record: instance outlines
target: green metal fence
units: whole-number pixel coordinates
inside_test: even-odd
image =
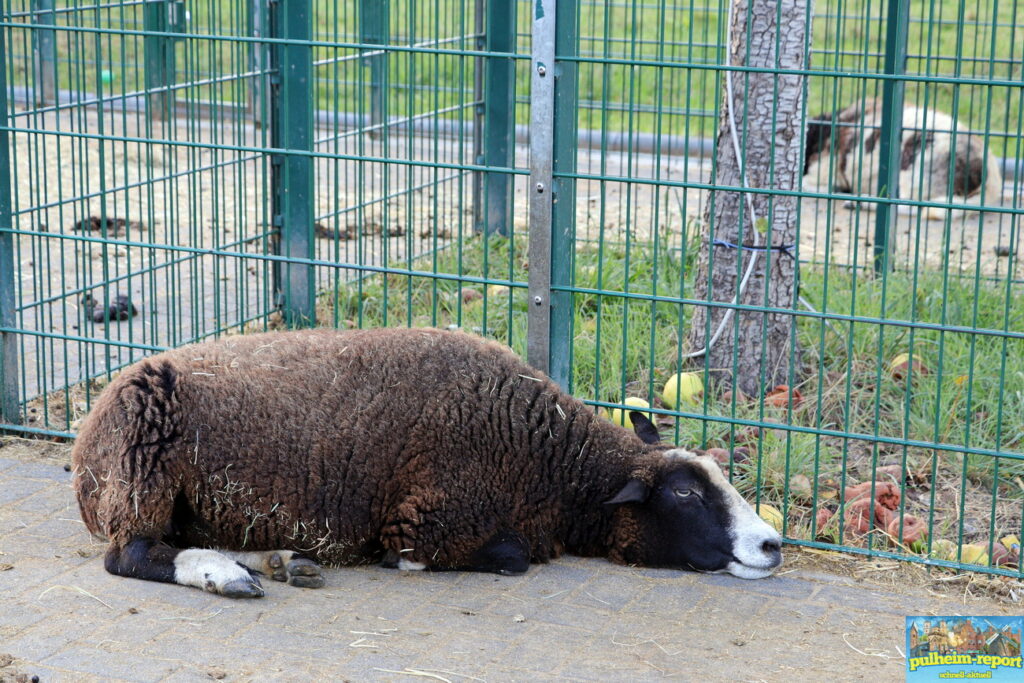
[[[780,508],[789,542],[1021,577],[1000,555],[1001,538],[1024,535],[1024,398],[1021,240],[1024,91],[1019,41],[1024,28],[1020,4],[825,1],[814,5],[806,51],[801,143],[814,120],[827,122],[833,153],[819,155],[796,191],[754,187],[750,194],[798,197],[796,296],[787,307],[710,301],[694,295],[699,261],[714,199],[722,193],[716,164],[725,72],[740,86],[761,70],[727,62],[728,4],[697,5],[659,0],[430,0],[256,0],[229,2],[8,0],[1,5],[0,270],[3,428],[68,437],[112,372],[156,350],[214,336],[292,325],[459,327],[502,340],[600,411],[621,408],[627,398],[647,400],[668,438],[695,447],[723,449],[731,477],[750,498]],[[694,310],[707,305],[748,313],[767,310],[787,315],[802,353],[783,391],[765,385],[748,398],[727,387],[728,371],[696,357],[688,336]],[[953,197],[949,170],[990,156],[1001,175],[1001,196]],[[898,492],[896,507],[873,521],[845,490],[868,481],[869,496]],[[675,404],[662,395],[667,380],[681,370],[696,373],[703,390]],[[923,543],[901,542],[910,514],[930,532]],[[844,194],[833,191],[845,171],[858,179]],[[841,142],[853,134],[866,141],[843,152]],[[857,103],[874,116],[841,114]],[[983,546],[986,558],[972,557],[967,542]],[[718,343],[735,343],[735,321]],[[903,168],[905,148],[921,161]],[[946,139],[954,155],[935,156]]]

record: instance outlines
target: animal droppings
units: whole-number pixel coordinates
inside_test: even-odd
[[[109,306],[95,299],[91,294],[87,294],[82,300],[90,319],[94,322],[99,323],[110,321],[125,321],[137,315],[138,311],[132,302],[127,296],[119,294],[110,299]]]

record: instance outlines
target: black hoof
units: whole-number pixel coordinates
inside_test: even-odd
[[[268,564],[271,570],[271,576],[274,580],[287,583],[293,586],[305,588],[321,588],[325,583],[321,568],[317,563],[299,555],[292,555],[286,560],[288,555],[280,553],[273,553],[268,560]]]
[[[321,575],[313,576],[306,576],[298,575],[296,576],[291,576],[288,580],[288,584],[295,587],[316,589],[325,586],[325,580]]]
[[[325,584],[325,580],[320,566],[311,560],[302,557],[298,557],[291,560],[287,566],[287,571],[289,575],[288,581],[289,585],[305,588],[322,588]]]
[[[231,598],[256,598],[264,596],[264,591],[258,579],[254,575],[246,579],[237,579],[229,582],[219,588],[215,586],[207,585],[207,590]]]

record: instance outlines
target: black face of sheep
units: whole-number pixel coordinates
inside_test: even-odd
[[[625,530],[620,539],[622,559],[628,563],[656,567],[685,568],[708,572],[729,572],[739,577],[753,579],[767,577],[781,564],[781,540],[777,532],[764,522],[728,482],[713,459],[680,449],[665,451],[665,461],[650,486],[635,478],[630,480],[608,504],[623,507],[620,528]]]
[[[603,419],[501,345],[457,332],[415,329],[337,331],[320,329],[230,337],[164,353],[127,368],[107,387],[84,420],[73,451],[74,484],[85,527],[110,541],[104,566],[115,575],[190,585],[235,598],[263,595],[258,575],[309,588],[325,583],[317,563],[354,564],[378,562],[404,570],[468,570],[516,574],[565,552],[623,563],[729,573],[746,578],[766,577],[780,564],[779,535],[756,516],[711,459],[659,444],[656,426],[635,413],[636,434]]]

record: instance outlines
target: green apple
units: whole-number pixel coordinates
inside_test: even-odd
[[[683,404],[696,405],[700,402],[704,388],[700,375],[693,372],[684,372],[673,376],[666,383],[662,391],[662,398],[669,407],[679,410]]]
[[[607,418],[614,423],[628,428],[632,428],[632,424],[629,418],[630,409],[639,409],[650,408],[650,404],[646,400],[636,397],[627,397],[623,403],[631,408],[623,410],[612,408],[608,410]]]

